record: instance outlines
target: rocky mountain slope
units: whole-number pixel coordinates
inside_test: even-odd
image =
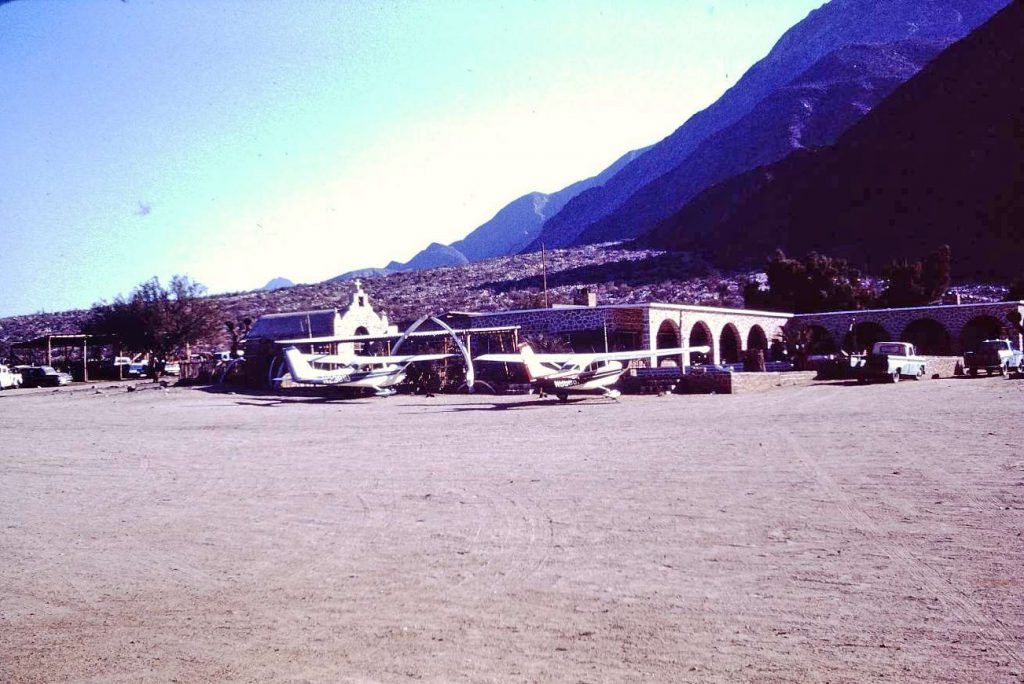
[[[840,138],[833,147],[796,154],[779,163],[752,171],[706,191],[645,238],[644,243],[664,248],[695,249],[719,265],[732,266],[760,262],[775,246],[797,254],[813,249],[848,258],[873,270],[895,257],[919,257],[942,243],[951,244],[955,276],[1000,279],[1021,273],[1024,234],[1024,5],[1015,2],[965,39],[953,45]]]
[[[829,54],[788,85],[773,92],[734,124],[709,137],[676,168],[642,187],[617,210],[588,226],[576,240],[580,243],[602,242],[632,238],[679,210],[698,193],[717,183],[752,169],[781,159],[796,150],[832,144],[839,135],[930,61],[947,45],[943,42],[910,40],[884,44],[847,46]]]
[[[774,48],[714,104],[690,118],[685,124],[602,184],[573,198],[564,209],[545,224],[539,237],[526,249],[537,249],[542,240],[549,246],[563,246],[579,242],[587,229],[620,209],[638,191],[665,174],[676,172],[674,177],[687,179],[690,173],[698,173],[707,156],[699,152],[701,145],[752,112],[757,106],[771,107],[770,98],[829,55],[836,55],[834,62],[843,65],[842,48],[913,40],[928,43],[948,44],[964,36],[1007,4],[1007,0],[833,0],[814,12],[783,35]],[[731,142],[731,159],[716,160],[719,170],[742,168],[745,153],[749,163],[757,163],[757,156],[748,154],[748,142],[740,138]],[[855,92],[849,97],[822,98],[821,105],[831,101],[847,111],[861,101]],[[621,222],[628,219],[628,213],[617,217],[614,231],[596,227],[585,240],[622,232]],[[675,193],[670,180],[657,187],[659,193]],[[626,234],[638,234],[645,226],[632,225]],[[658,193],[636,200],[641,207]],[[703,189],[707,185],[684,189],[684,194]],[[684,169],[678,169],[693,154],[693,162]],[[701,182],[712,182],[715,172]],[[848,84],[848,77],[837,80]]]

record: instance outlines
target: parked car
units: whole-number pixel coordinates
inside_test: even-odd
[[[16,366],[14,370],[22,375],[22,387],[43,387],[47,386],[56,387],[70,384],[72,381],[72,377],[69,373],[59,372],[50,366],[37,366],[22,365]]]
[[[989,376],[996,372],[1002,375],[1007,375],[1011,370],[1024,374],[1024,354],[1019,350],[1014,349],[1010,340],[1004,339],[1000,340],[984,340],[977,351],[964,353],[964,368],[971,376],[976,376],[980,370],[984,370]]]
[[[149,371],[149,363],[144,361],[142,362],[136,362],[130,363],[124,373],[124,377],[135,378],[145,377]]]
[[[924,377],[926,370],[926,361],[924,357],[917,355],[913,345],[905,342],[876,342],[868,355],[857,369],[857,374],[859,382],[866,382],[872,379],[886,379],[894,383],[899,381],[903,377],[918,379]]]
[[[179,362],[175,361],[167,361],[163,364],[163,368],[162,372],[167,375],[176,376],[180,375],[181,368]]]
[[[22,385],[23,380],[21,374],[13,371],[5,365],[0,365],[0,390],[5,389],[15,389]]]

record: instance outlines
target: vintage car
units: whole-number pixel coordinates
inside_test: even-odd
[[[72,376],[67,373],[59,372],[50,366],[37,366],[22,365],[16,366],[14,370],[22,375],[22,387],[44,387],[48,386],[53,387],[67,385],[72,382]]]
[[[23,380],[20,373],[14,372],[5,365],[0,365],[0,390],[5,389],[15,389],[22,385]]]
[[[1005,339],[994,340],[984,340],[976,351],[964,353],[964,368],[970,375],[975,376],[983,370],[989,375],[996,373],[1006,375],[1012,371],[1024,374],[1024,354],[1019,350],[1014,349],[1010,341]]]
[[[915,379],[921,379],[926,374],[926,361],[924,357],[917,355],[913,345],[905,342],[887,342],[883,341],[874,343],[871,351],[856,370],[858,381],[865,382],[872,380],[886,380],[896,383],[903,377],[909,377]]]

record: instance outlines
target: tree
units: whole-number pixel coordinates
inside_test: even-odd
[[[1005,301],[1019,301],[1024,300],[1024,275],[1019,275],[1013,279],[1010,283],[1008,292],[1005,298]]]
[[[122,349],[133,352],[150,354],[162,359],[182,350],[185,346],[213,336],[218,330],[216,308],[210,300],[204,297],[207,288],[185,276],[175,275],[166,289],[156,277],[137,286],[127,298],[119,296],[110,304],[101,303],[94,306],[90,317],[84,326],[86,333],[109,338]]]
[[[843,259],[833,258],[813,252],[804,260],[789,258],[779,249],[766,266],[768,289],[764,291],[757,282],[749,282],[742,288],[746,307],[800,313],[840,310],[859,309],[872,302],[873,292],[861,282],[862,274]]]
[[[939,302],[950,284],[951,253],[949,245],[943,245],[924,259],[912,262],[907,260],[894,261],[882,271],[888,284],[879,299],[879,305],[887,307],[904,307],[928,305]]]
[[[241,340],[245,338],[251,329],[253,322],[252,318],[246,317],[238,321],[229,320],[224,323],[229,335],[231,342],[231,358],[239,358],[239,347]]]

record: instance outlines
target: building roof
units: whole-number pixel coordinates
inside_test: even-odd
[[[276,339],[306,337],[325,337],[337,334],[336,325],[339,315],[336,309],[270,314],[262,316],[255,322],[247,335],[247,339]]]

